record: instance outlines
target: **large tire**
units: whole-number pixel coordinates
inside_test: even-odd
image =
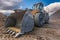
[[[49,15],[50,14],[46,13],[45,18],[45,24],[48,24],[49,22]]]
[[[34,20],[35,20],[35,25],[36,25],[40,27],[44,25],[45,21],[44,16],[46,16],[42,13],[36,13]]]

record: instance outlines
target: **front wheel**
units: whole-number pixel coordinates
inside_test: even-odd
[[[45,22],[44,18],[44,14],[42,13],[36,13],[34,20],[35,21],[35,25],[39,27],[42,27],[43,26]]]

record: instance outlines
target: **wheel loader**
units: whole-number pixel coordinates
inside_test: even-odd
[[[42,27],[44,24],[49,23],[49,17],[48,13],[44,11],[43,7],[43,3],[39,2],[41,3],[37,3],[33,5],[32,9],[28,9],[24,10],[20,9],[22,10],[18,9],[14,10],[16,12],[14,13],[13,13],[6,18],[8,19],[6,19],[4,27],[6,28],[6,32],[12,35],[15,35],[15,37],[18,37],[25,34],[26,33],[27,33],[33,30],[35,26]]]

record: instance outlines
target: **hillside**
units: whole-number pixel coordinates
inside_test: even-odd
[[[6,16],[4,14],[0,13],[0,27],[4,25],[4,21],[6,18]]]

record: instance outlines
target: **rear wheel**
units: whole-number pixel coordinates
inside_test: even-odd
[[[49,17],[48,12],[45,16],[45,24],[48,24],[49,22]]]

